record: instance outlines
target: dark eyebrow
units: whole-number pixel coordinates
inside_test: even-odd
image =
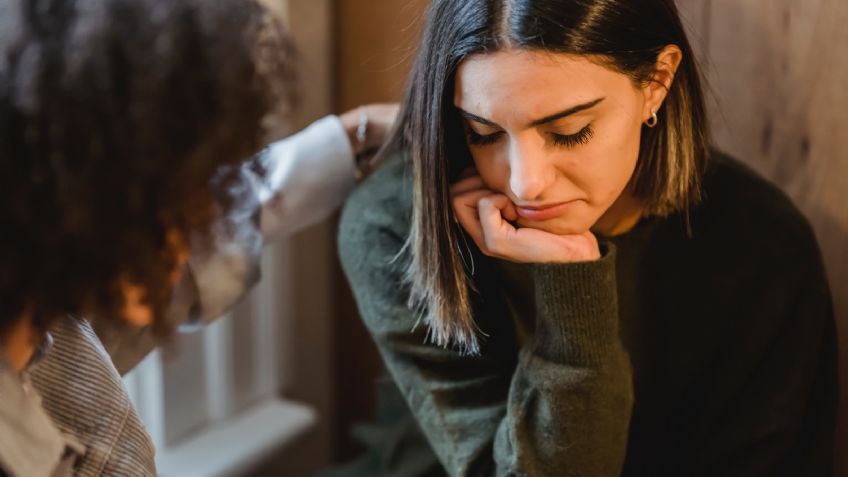
[[[468,112],[457,106],[457,109],[462,117],[469,120],[488,126],[495,127],[501,127],[495,123],[491,121],[481,117]]]
[[[602,97],[586,103],[580,104],[560,112],[532,122],[530,126],[535,127],[558,120],[577,113],[591,108],[602,102],[606,98]]]
[[[585,103],[574,106],[565,110],[543,118],[531,122],[529,127],[535,127],[558,120],[577,113],[592,108],[606,99],[603,97]],[[499,125],[489,120],[468,112],[457,106],[460,115],[469,120],[474,121],[487,126],[496,127],[500,127]]]

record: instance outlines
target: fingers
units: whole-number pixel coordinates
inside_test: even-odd
[[[399,103],[374,103],[363,106],[366,110],[370,122],[374,123],[377,126],[386,129],[390,129],[397,117],[399,110]]]
[[[454,196],[452,203],[454,213],[461,226],[467,231],[477,245],[483,249],[484,246],[483,230],[480,223],[478,208],[478,204],[482,198],[492,194],[492,192],[486,189],[481,189]]]
[[[509,223],[505,217],[505,212],[512,208],[514,214],[514,207],[509,199],[505,195],[499,194],[495,194],[480,198],[478,208],[479,218],[486,249],[490,254],[497,256],[502,256],[506,254],[507,250],[501,250],[503,241],[512,233],[515,232],[515,228]]]
[[[452,185],[450,191],[452,199],[452,205],[456,219],[484,254],[499,257],[502,253],[497,249],[515,229],[510,222],[517,220],[518,216],[515,206],[506,195],[497,193],[487,188],[482,179],[473,169],[469,169],[462,173],[465,177]]]
[[[399,111],[399,106],[396,102],[389,104],[370,104],[363,107],[368,126],[366,128],[365,149],[379,149],[387,139]]]
[[[504,218],[505,219],[510,222],[514,222],[518,220],[519,217],[517,211],[515,204],[511,200],[507,200],[505,207],[500,210]]]
[[[450,191],[451,197],[479,189],[487,189],[482,179],[479,175],[475,175],[463,179],[451,185]]]
[[[471,177],[477,175],[479,175],[477,171],[475,166],[469,166],[460,173],[459,178],[459,179],[463,179]]]
[[[386,103],[384,104],[371,104],[358,107],[347,111],[339,116],[340,121],[346,132],[355,155],[372,156],[386,141],[398,114],[399,105],[395,103]],[[360,136],[364,131],[364,137]]]
[[[475,242],[479,245],[482,240],[482,230],[480,227],[477,209],[478,202],[481,198],[494,193],[486,187],[479,175],[474,174],[466,177],[452,185],[450,191],[454,213],[461,226],[470,234]],[[473,173],[473,169],[469,168],[463,174],[470,172]]]

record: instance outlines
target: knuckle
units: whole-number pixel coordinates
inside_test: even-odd
[[[478,206],[483,207],[487,207],[491,205],[491,197],[489,196],[483,196],[485,197],[481,197],[478,201]]]
[[[496,237],[490,236],[492,235],[487,235],[484,239],[486,248],[496,254],[500,249],[500,239]]]
[[[451,204],[454,211],[458,211],[462,205],[462,201],[460,196],[454,196],[451,200]]]

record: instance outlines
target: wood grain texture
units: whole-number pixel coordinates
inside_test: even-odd
[[[752,166],[783,188],[801,208],[813,224],[824,255],[835,303],[841,353],[841,385],[842,395],[837,452],[837,476],[848,476],[848,130],[848,2],[840,0],[677,0],[711,86],[710,108],[716,144]]]
[[[423,15],[429,1],[424,0],[337,0],[337,89],[336,104],[342,111],[367,102],[398,101],[402,93],[423,23]]]

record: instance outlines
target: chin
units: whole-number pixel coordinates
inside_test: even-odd
[[[522,227],[531,228],[557,235],[578,235],[583,234],[589,231],[593,223],[591,220],[582,220],[574,218],[565,218],[563,217],[549,220],[536,222],[519,219],[518,225]]]

